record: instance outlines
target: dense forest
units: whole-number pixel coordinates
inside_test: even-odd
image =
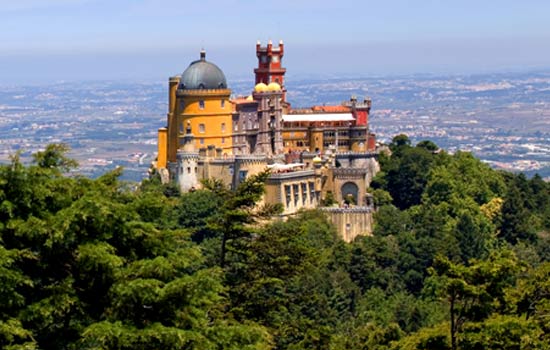
[[[468,153],[447,154],[429,140],[413,145],[405,135],[398,135],[389,146],[391,153],[380,155],[381,172],[374,179],[371,190],[377,206],[373,236],[360,237],[350,244],[343,242],[320,211],[304,211],[285,221],[267,220],[279,207],[258,206],[268,172],[249,177],[233,192],[214,179],[204,182],[203,189],[181,195],[174,186],[163,185],[154,177],[139,184],[121,182],[119,168],[96,179],[65,175],[75,165],[62,145],[51,145],[35,155],[33,164],[26,166],[14,155],[10,164],[0,166],[0,349],[18,349],[333,349],[550,349],[550,185],[537,176],[527,179],[524,175],[495,171]]]

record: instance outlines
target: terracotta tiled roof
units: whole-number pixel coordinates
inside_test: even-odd
[[[349,107],[340,105],[335,105],[331,106],[314,106],[310,108],[300,108],[291,110],[289,114],[306,114],[311,113],[315,114],[330,113],[349,113],[353,110]]]
[[[352,108],[340,105],[335,105],[333,106],[314,106],[313,105],[312,110],[316,112],[334,113],[343,112],[350,112]]]
[[[247,100],[247,98],[245,97],[238,97],[240,98],[232,99],[230,102],[234,104],[238,104],[253,103],[257,101],[252,100],[254,101]]]

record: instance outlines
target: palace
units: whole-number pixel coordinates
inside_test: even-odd
[[[265,203],[282,203],[285,215],[292,214],[302,208],[317,208],[329,198],[341,205],[327,210],[345,239],[349,240],[370,230],[371,203],[367,188],[378,168],[375,135],[369,131],[368,122],[371,105],[370,99],[358,100],[354,97],[340,105],[330,106],[313,106],[309,108],[293,108],[286,98],[285,76],[286,70],[282,65],[284,46],[282,40],[276,48],[270,41],[264,48],[258,41],[256,48],[258,67],[254,70],[256,83],[249,96],[233,98],[224,74],[218,66],[206,60],[206,53],[201,50],[199,60],[193,61],[182,74],[169,78],[169,107],[166,127],[158,129],[158,157],[154,166],[164,181],[175,181],[183,192],[200,188],[201,179],[215,177],[234,188],[248,176],[270,168],[271,175],[266,185]]]

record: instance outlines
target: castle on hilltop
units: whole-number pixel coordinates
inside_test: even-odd
[[[369,131],[368,120],[371,107],[370,98],[360,101],[353,97],[339,105],[294,109],[286,99],[285,70],[282,65],[284,46],[282,40],[276,48],[270,41],[267,46],[255,45],[259,65],[255,70],[255,85],[250,95],[233,98],[224,74],[218,66],[206,60],[206,53],[201,50],[199,60],[193,61],[182,74],[169,78],[169,107],[166,127],[158,129],[158,157],[154,165],[164,182],[175,181],[183,192],[200,188],[202,178],[218,178],[233,189],[247,177],[270,168],[271,174],[267,182],[264,201],[271,204],[282,203],[284,215],[290,215],[303,208],[315,208],[331,199],[340,206],[325,209],[344,238],[349,241],[359,234],[370,233],[372,202],[367,191],[370,181],[378,169],[375,135]]]

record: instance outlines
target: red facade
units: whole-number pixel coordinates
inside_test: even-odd
[[[356,121],[356,125],[368,125],[368,110],[356,110],[354,114]]]
[[[270,40],[265,48],[258,42],[256,46],[256,52],[258,59],[258,68],[254,69],[255,77],[255,84],[262,83],[267,85],[270,83],[275,82],[279,84],[283,91],[283,100],[285,100],[284,76],[286,72],[286,69],[282,67],[282,60],[284,53],[284,45],[281,40],[278,47],[274,47]]]

